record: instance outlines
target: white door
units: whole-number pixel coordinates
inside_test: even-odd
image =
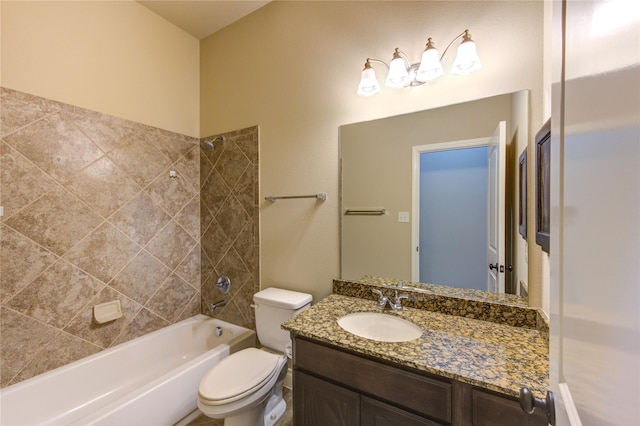
[[[488,162],[488,235],[487,256],[488,260],[487,275],[488,291],[504,293],[505,289],[505,267],[504,263],[505,255],[505,185],[506,121],[501,121],[490,139],[487,162]]]
[[[576,1],[554,2],[553,12],[554,55],[553,66],[551,164],[551,242],[550,250],[551,289],[550,388],[555,393],[557,425],[640,425],[640,22],[638,1]],[[566,50],[561,50],[563,37]]]

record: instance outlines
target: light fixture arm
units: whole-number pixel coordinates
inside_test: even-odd
[[[375,63],[379,63],[383,65],[387,68],[387,70],[389,69],[389,65],[385,62],[381,60],[373,58],[367,58],[367,59],[366,63],[367,61],[370,65],[373,61]]]
[[[465,29],[462,33],[455,37],[447,46],[444,50],[440,57],[441,62],[450,47],[452,46],[455,41],[464,36],[465,40],[463,41],[471,40],[468,29]]]

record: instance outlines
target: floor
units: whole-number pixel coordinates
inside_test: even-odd
[[[292,394],[290,389],[284,388],[283,395],[285,401],[287,405],[287,408],[285,414],[277,426],[293,426],[292,405]],[[223,420],[213,419],[209,418],[202,414],[187,424],[187,426],[223,426],[224,422]]]

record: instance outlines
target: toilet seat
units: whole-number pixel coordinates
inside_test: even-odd
[[[241,399],[255,392],[273,379],[273,376],[279,374],[283,361],[283,356],[278,355],[254,348],[247,348],[223,359],[204,376],[200,383],[198,391],[200,402],[207,405],[221,405],[228,404]]]

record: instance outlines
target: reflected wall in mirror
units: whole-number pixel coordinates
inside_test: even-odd
[[[506,144],[502,161],[505,166],[504,182],[498,195],[504,200],[504,225],[498,227],[498,233],[504,240],[504,248],[497,268],[504,281],[504,292],[521,294],[520,282],[527,282],[526,241],[518,234],[518,175],[519,153],[528,146],[529,91],[516,92],[444,107],[376,120],[340,126],[341,198],[341,279],[356,281],[368,275],[409,281],[485,290],[489,271],[486,243],[492,224],[487,215],[487,196],[483,195],[485,202],[473,207],[448,207],[450,212],[438,213],[446,218],[431,227],[445,229],[448,238],[427,250],[424,240],[420,243],[419,224],[425,229],[424,207],[420,209],[420,177],[414,176],[421,168],[415,152],[427,146],[449,146],[445,143],[486,145],[501,121],[506,121]],[[447,283],[422,279],[429,276],[425,270],[428,266],[419,267],[420,257],[429,257],[427,252],[445,254],[436,263],[457,272]],[[466,240],[472,234],[481,234],[479,248],[468,249]],[[475,170],[475,179],[483,180],[488,172]],[[455,220],[470,210],[472,214],[455,224]],[[480,260],[470,260],[464,252],[479,256]],[[454,180],[445,173],[439,177],[446,182]],[[486,191],[480,188],[471,190],[471,194]],[[483,275],[476,279],[468,274]],[[346,210],[356,211],[345,215]]]

